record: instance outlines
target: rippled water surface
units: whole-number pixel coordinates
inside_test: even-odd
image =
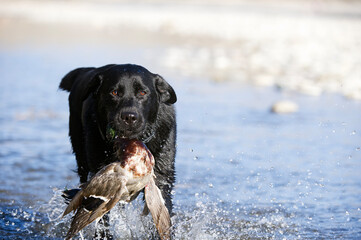
[[[79,180],[74,172],[75,164],[68,137],[68,116],[67,93],[56,90],[61,77],[71,69],[82,66],[98,66],[112,62],[123,63],[132,62],[142,64],[154,72],[162,74],[176,89],[179,100],[176,105],[178,118],[177,182],[174,194],[175,214],[173,218],[176,239],[361,239],[361,102],[347,100],[337,95],[324,95],[318,98],[290,93],[282,93],[272,88],[255,88],[233,83],[217,83],[202,79],[183,77],[176,73],[163,70],[151,57],[157,55],[157,49],[115,49],[93,49],[89,54],[89,48],[65,49],[61,51],[45,47],[38,49],[0,50],[0,239],[62,239],[69,226],[70,218],[59,219],[65,206],[60,196],[62,188],[76,186]],[[145,239],[152,234],[151,219],[141,217],[142,201],[137,201],[122,209],[119,205],[111,214],[112,231],[118,239]],[[299,105],[300,109],[297,113],[288,115],[273,115],[269,110],[272,102],[285,98],[291,99]],[[92,236],[94,229],[93,224],[83,232],[84,236]]]

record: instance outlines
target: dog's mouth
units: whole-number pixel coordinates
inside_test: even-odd
[[[134,139],[138,139],[140,134],[141,133],[136,132],[133,130],[127,130],[129,129],[122,130],[120,131],[115,128],[111,126],[108,126],[106,132],[106,137],[108,141],[111,141],[122,138]]]
[[[135,132],[131,130],[125,130],[119,131],[115,128],[110,125],[108,125],[106,131],[106,137],[109,142],[113,141],[117,139],[125,138],[132,139],[136,139],[142,141],[143,143],[147,143],[148,142],[155,136],[155,132],[153,130],[149,130],[145,129],[144,131]]]

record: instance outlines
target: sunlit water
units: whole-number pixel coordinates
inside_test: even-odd
[[[180,76],[176,73],[167,73],[164,77],[171,83],[178,93],[177,111],[178,121],[177,181],[174,193],[174,214],[173,219],[175,239],[361,239],[361,103],[347,100],[337,95],[324,95],[318,98],[290,93],[282,93],[274,89],[249,87],[233,83],[216,83],[201,79]],[[151,60],[151,56],[159,50],[154,49],[144,56],[140,51],[118,49],[119,56],[109,49],[97,49],[91,54],[83,49],[66,49],[62,51],[42,48],[35,50],[23,49],[14,50],[1,50],[0,56],[0,239],[62,239],[69,227],[70,217],[59,219],[65,207],[61,195],[61,189],[78,186],[78,178],[73,171],[76,167],[68,137],[68,115],[67,94],[56,89],[61,77],[72,68],[83,66],[98,66],[108,63],[136,62],[148,66],[151,71],[162,73],[162,68]],[[111,213],[111,230],[117,239],[146,239],[154,234],[151,218],[141,216],[143,204],[140,199],[124,207],[118,205]],[[288,115],[275,115],[268,110],[274,101],[288,97],[299,104],[300,112]],[[82,232],[85,237],[92,237],[95,229],[94,223]]]

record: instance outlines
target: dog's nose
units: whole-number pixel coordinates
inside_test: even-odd
[[[133,112],[122,112],[121,115],[121,120],[128,125],[131,125],[136,123],[138,119],[138,117],[137,113]]]

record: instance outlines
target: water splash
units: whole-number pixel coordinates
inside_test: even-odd
[[[194,205],[190,204],[186,206],[175,205],[172,218],[174,239],[261,239],[265,238],[270,239],[278,239],[284,236],[295,236],[297,230],[297,226],[291,223],[293,215],[289,213],[284,209],[278,206],[270,208],[269,207],[243,206],[239,203],[230,204],[220,201],[210,201],[205,194],[197,196]],[[13,208],[0,215],[7,215],[1,223],[2,227],[11,228],[16,236],[22,235],[47,239],[63,239],[70,225],[71,220],[71,216],[61,217],[66,206],[61,195],[62,191],[54,188],[52,197],[48,203],[42,204],[35,208],[31,208],[26,210]],[[115,239],[155,239],[157,234],[151,216],[142,216],[143,205],[143,199],[139,196],[136,200],[129,204],[119,204],[115,206],[109,214],[110,224],[110,230]],[[92,238],[96,230],[101,224],[92,223],[80,232],[85,239]],[[11,232],[7,235],[11,240]]]

